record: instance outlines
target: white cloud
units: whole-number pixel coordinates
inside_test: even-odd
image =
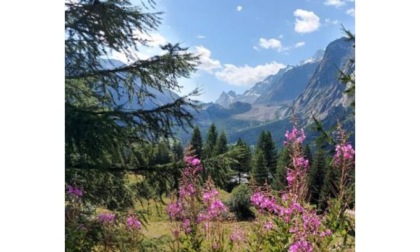
[[[125,63],[132,63],[139,59],[144,60],[156,55],[162,55],[166,52],[159,47],[168,43],[167,39],[159,33],[149,33],[151,34],[142,33],[137,30],[132,32],[136,39],[147,40],[147,46],[142,45],[141,43],[137,43],[138,51],[133,47],[127,48],[125,52],[118,52],[110,49],[111,56],[110,57],[121,61]]]
[[[301,47],[305,45],[305,42],[303,41],[299,41],[301,42],[297,42],[295,45],[295,48],[297,48]]]
[[[337,20],[332,20],[328,18],[326,20],[325,18],[325,23],[328,24],[336,25],[340,22]]]
[[[346,14],[353,16],[355,16],[355,9],[353,8],[349,9],[346,11]]]
[[[213,69],[216,69],[221,67],[220,61],[219,60],[211,59],[211,51],[208,49],[202,46],[196,46],[196,52],[200,57],[200,63],[197,67],[197,68],[205,71],[211,73]]]
[[[295,10],[294,15],[296,17],[295,22],[295,31],[299,33],[307,33],[315,31],[320,27],[320,20],[318,16],[313,12],[300,9],[296,9],[298,10]]]
[[[133,48],[128,48],[126,52],[127,56],[124,52],[119,52],[112,50],[110,50],[110,58],[119,60],[120,61],[126,64],[132,63],[140,59],[140,60],[144,60],[148,59],[153,56],[158,55],[162,55],[166,52],[157,47],[146,47],[139,45],[140,51],[136,50]]]
[[[142,45],[141,43],[137,43],[138,51],[134,47],[130,48],[127,48],[125,52],[117,52],[113,50],[110,50],[110,57],[121,61],[125,63],[131,63],[139,59],[144,60],[156,55],[163,55],[165,52],[159,47],[168,43],[168,40],[162,35],[156,32],[148,34],[140,32],[139,30],[133,31],[133,36],[137,39],[144,41],[147,41],[147,46]]]
[[[133,32],[135,38],[148,41],[148,45],[152,47],[159,47],[160,45],[164,45],[168,43],[167,39],[165,37],[158,33],[149,33],[151,34],[142,33],[139,31],[137,30]]]
[[[243,8],[242,6],[241,6],[237,6],[237,8],[236,8],[239,13]]]
[[[207,37],[205,36],[200,34],[196,36],[198,37],[196,38],[200,39],[204,39]]]
[[[282,47],[281,41],[274,39],[268,39],[268,40],[264,38],[260,38],[259,41],[259,46],[265,49],[271,49],[269,48],[277,49],[281,49]]]
[[[324,5],[331,6],[339,7],[345,5],[345,4],[346,3],[341,0],[326,0],[324,3]]]
[[[239,86],[250,86],[260,81],[264,80],[267,76],[272,75],[278,72],[282,68],[287,67],[283,64],[274,61],[263,65],[254,66],[256,67],[251,67],[247,65],[243,66],[237,66],[230,64],[225,64],[223,70],[216,72],[215,74],[218,79],[226,82],[232,85]]]
[[[288,46],[284,46],[281,41],[273,38],[271,39],[260,38],[258,46],[253,46],[253,49],[258,51],[261,49],[277,49],[278,52],[285,52],[294,48],[296,48],[301,47],[305,45],[305,42],[303,41],[297,42],[296,44]]]

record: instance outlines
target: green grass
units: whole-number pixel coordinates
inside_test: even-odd
[[[171,200],[165,197],[162,202],[151,200],[150,201],[141,203],[139,202],[135,205],[137,211],[141,211],[147,217],[148,221],[143,231],[144,237],[144,242],[146,246],[150,248],[150,251],[170,251],[170,246],[172,239],[172,231],[174,223],[171,223],[166,213],[167,204],[169,204]],[[235,226],[247,230],[251,230],[252,222],[229,222],[227,221],[222,223],[223,230],[225,230],[228,234]],[[219,190],[219,196],[221,200],[225,202],[229,201],[231,194],[223,190]]]

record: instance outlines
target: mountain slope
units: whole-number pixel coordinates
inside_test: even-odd
[[[315,71],[303,93],[296,99],[293,106],[295,114],[309,122],[312,115],[316,116],[318,120],[324,120],[334,109],[345,110],[348,108],[349,104],[344,94],[346,87],[339,79],[339,69],[348,74],[354,72],[354,65],[349,64],[351,58],[354,58],[354,53],[353,43],[349,41],[345,38],[341,38],[330,43],[327,48],[323,59]],[[292,114],[291,109],[288,114]]]
[[[300,65],[295,67],[284,73],[279,79],[275,81],[265,93],[255,100],[255,104],[280,104],[285,103],[292,102],[303,92],[319,63],[320,62],[313,62]]]

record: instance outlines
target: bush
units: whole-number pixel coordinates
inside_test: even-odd
[[[231,198],[228,204],[229,206],[230,211],[234,212],[238,220],[248,220],[253,219],[255,218],[255,214],[250,210],[251,205],[250,202],[250,197],[252,192],[250,188],[246,185],[242,184],[233,189]]]

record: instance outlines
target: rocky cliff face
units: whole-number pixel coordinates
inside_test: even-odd
[[[293,106],[295,114],[305,119],[309,122],[313,114],[318,120],[323,120],[335,110],[344,110],[349,107],[349,102],[346,98],[344,91],[346,89],[346,85],[339,80],[339,69],[348,74],[353,73],[354,71],[354,64],[350,64],[350,59],[354,58],[355,53],[353,45],[353,42],[347,41],[344,37],[330,43],[327,48],[323,59],[315,71],[303,93],[295,100]],[[292,113],[290,109],[289,114]]]
[[[254,102],[256,104],[268,104],[272,105],[277,104],[284,104],[293,102],[305,89],[316,68],[319,64],[319,61],[314,61],[297,66],[284,73],[282,76],[272,83],[269,89]]]

